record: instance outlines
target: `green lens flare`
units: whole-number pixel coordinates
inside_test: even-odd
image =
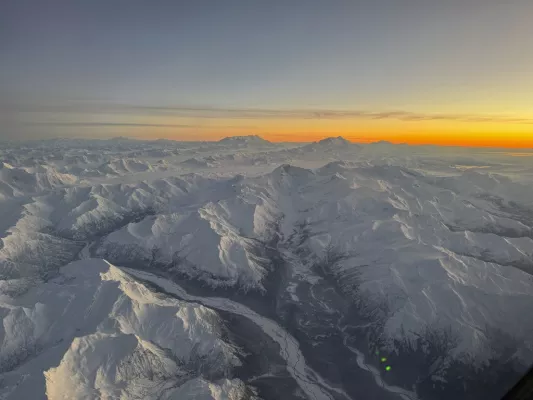
[[[391,369],[391,366],[386,366],[385,370],[388,371],[392,370]]]
[[[381,362],[386,362],[387,360],[387,358],[386,357],[382,357],[381,360]]]

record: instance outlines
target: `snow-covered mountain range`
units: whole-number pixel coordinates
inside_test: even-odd
[[[55,140],[13,144],[0,150],[0,399],[346,399],[365,398],[390,399],[499,398],[533,362],[533,322],[527,317],[533,309],[533,153],[493,150],[422,147],[386,143],[356,144],[339,137],[306,144],[272,143],[254,135],[212,142],[138,141],[122,138],[107,140]]]

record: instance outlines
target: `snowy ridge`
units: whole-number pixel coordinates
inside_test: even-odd
[[[532,273],[532,237],[509,238],[491,233],[455,232],[447,227],[451,217],[455,220],[463,215],[472,215],[472,208],[460,200],[461,196],[440,188],[421,183],[417,176],[392,167],[349,168],[335,162],[313,172],[291,167],[281,167],[257,183],[261,187],[271,187],[272,197],[278,197],[288,236],[295,225],[303,223],[307,228],[303,244],[311,253],[310,262],[323,257],[326,247],[331,245],[341,254],[347,255],[330,267],[348,293],[358,296],[365,291],[371,298],[380,297],[394,304],[394,315],[386,322],[387,330],[392,335],[420,331],[428,322],[450,324],[463,333],[464,346],[470,349],[480,346],[484,339],[478,335],[487,323],[508,330],[524,340],[533,326],[524,323],[505,311],[509,307],[520,314],[526,312],[531,301],[533,282],[520,268]],[[489,221],[519,235],[525,227],[502,214],[501,218],[493,215]],[[439,305],[449,307],[448,312],[436,311]],[[487,181],[484,190],[493,189],[492,181]],[[487,213],[483,208],[476,208],[477,213]],[[353,274],[356,267],[358,274]]]
[[[111,234],[97,251],[98,255],[113,259],[134,262],[143,259],[150,263],[153,250],[157,249],[157,262],[171,262],[181,257],[179,271],[193,277],[202,279],[214,286],[225,285],[234,286],[238,284],[243,288],[261,286],[261,281],[267,271],[253,257],[253,242],[239,234],[239,228],[228,223],[222,214],[224,210],[211,203],[196,212],[188,214],[163,214],[156,217],[148,217],[137,223],[131,223],[122,229]]]
[[[245,389],[241,382],[224,378],[234,366],[240,365],[237,350],[221,340],[220,322],[215,312],[200,305],[183,302],[154,292],[131,278],[119,269],[102,260],[91,259],[73,263],[63,268],[60,276],[16,299],[1,301],[4,324],[1,365],[3,370],[10,369],[17,363],[25,364],[5,377],[2,392],[14,398],[34,398],[30,393],[37,393],[44,384],[48,399],[73,398],[132,398],[141,393],[144,398],[159,398],[163,388],[166,398],[175,398],[196,393],[194,399],[211,399],[242,398]],[[29,381],[24,375],[36,369],[44,369],[44,380],[32,374]]]
[[[323,139],[317,142],[317,144],[325,146],[337,146],[350,145],[353,143],[340,136],[338,137],[331,137]]]
[[[316,142],[304,146],[300,149],[304,153],[308,152],[337,153],[347,153],[355,151],[360,150],[360,146],[351,142],[344,138],[339,136],[340,137],[332,137],[326,138]]]
[[[48,166],[41,166],[34,168],[18,168],[6,163],[0,163],[0,196],[7,197],[38,193],[60,186],[71,185],[76,183],[77,179],[74,175],[60,173],[53,168]]]
[[[272,145],[269,141],[264,139],[257,135],[250,135],[246,136],[238,136],[228,137],[221,139],[218,143],[225,145],[234,146],[251,146]]]

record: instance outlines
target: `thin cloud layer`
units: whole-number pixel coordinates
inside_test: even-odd
[[[313,119],[322,120],[355,119],[394,120],[414,122],[419,121],[443,121],[477,123],[498,123],[533,124],[533,118],[521,118],[512,116],[500,115],[466,114],[437,114],[406,111],[337,110],[323,109],[275,109],[253,108],[224,108],[204,106],[153,106],[99,103],[95,104],[36,105],[12,105],[8,107],[4,106],[2,113],[61,113],[92,114],[119,114],[153,116],[200,118],[211,119],[256,119],[260,120],[271,119]],[[118,123],[70,123],[60,125],[75,124],[89,126],[117,125],[124,126],[148,126],[161,127],[165,126],[186,127],[194,127],[194,125],[148,124]]]
[[[201,127],[201,125],[174,124],[163,124],[141,123],[130,123],[118,122],[114,123],[104,122],[44,122],[40,123],[31,123],[30,125],[52,126],[63,127],[116,127],[114,126],[123,127],[154,127],[163,128],[167,127],[172,128],[194,128]]]

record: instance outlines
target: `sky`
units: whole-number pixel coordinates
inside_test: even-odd
[[[56,137],[105,137],[166,138],[181,140],[215,140],[225,136],[257,134],[274,141],[311,141],[330,136],[343,136],[358,143],[379,140],[414,144],[475,145],[533,148],[533,0],[268,0],[159,1],[83,0],[56,1],[1,0],[0,11],[0,139],[34,139]]]

